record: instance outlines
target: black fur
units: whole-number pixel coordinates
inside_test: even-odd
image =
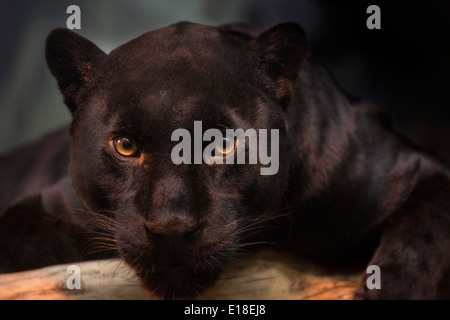
[[[363,279],[357,298],[448,298],[450,271],[450,182],[448,168],[415,148],[392,130],[384,114],[368,102],[348,97],[338,86],[328,71],[308,55],[304,31],[294,23],[279,24],[256,37],[243,26],[212,27],[184,22],[144,34],[106,55],[89,41],[68,30],[58,29],[49,34],[46,50],[48,65],[56,79],[73,117],[70,129],[66,128],[0,159],[0,271],[9,272],[66,262],[118,255],[136,271],[143,285],[162,298],[195,297],[214,282],[233,257],[257,242],[272,242],[296,253],[335,266],[357,260],[381,266],[381,290],[368,290]],[[194,120],[201,120],[204,128],[280,129],[280,167],[276,176],[259,175],[261,165],[175,165],[171,160],[171,133],[178,128],[186,128],[192,133]],[[121,157],[111,144],[117,136],[126,136],[136,141],[139,152],[133,157]]]

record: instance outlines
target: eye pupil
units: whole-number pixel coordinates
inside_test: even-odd
[[[133,145],[130,140],[126,138],[123,138],[122,143],[122,147],[127,150],[133,149],[132,148]]]

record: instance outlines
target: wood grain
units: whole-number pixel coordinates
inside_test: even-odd
[[[362,273],[340,274],[334,274],[330,271],[315,265],[278,252],[270,251],[262,251],[254,255],[238,260],[226,270],[215,286],[206,291],[199,299],[225,300],[232,299],[248,299],[252,300],[267,299],[271,300],[312,299],[352,299],[354,291],[362,278]],[[81,268],[81,289],[68,289],[67,284],[68,277],[72,274],[67,272],[67,268],[70,264],[52,266],[40,269],[0,275],[0,299],[73,300],[91,300],[156,299],[152,295],[140,286],[133,272],[122,262],[118,260],[99,260],[75,264]]]

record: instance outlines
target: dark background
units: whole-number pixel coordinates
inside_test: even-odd
[[[448,99],[450,88],[450,1],[394,1],[272,0],[172,0],[168,1],[120,0],[75,1],[55,0],[34,1],[2,0],[0,4],[0,154],[37,137],[43,133],[70,121],[69,113],[63,105],[55,82],[46,68],[44,56],[45,36],[55,27],[65,27],[67,16],[66,9],[71,3],[81,7],[81,33],[107,52],[119,45],[147,31],[183,20],[215,25],[233,22],[245,22],[263,30],[279,22],[296,21],[303,26],[307,34],[311,51],[328,66],[346,91],[373,101],[390,114],[396,127],[416,143],[450,161],[450,111]],[[381,30],[368,30],[366,26],[367,15],[366,10],[370,4],[377,4],[381,10]]]

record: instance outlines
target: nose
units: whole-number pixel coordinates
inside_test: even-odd
[[[166,245],[171,250],[176,252],[182,247],[197,238],[200,233],[202,228],[201,225],[195,222],[191,218],[177,216],[169,219],[147,222],[145,224],[148,237],[152,241],[157,245]]]

